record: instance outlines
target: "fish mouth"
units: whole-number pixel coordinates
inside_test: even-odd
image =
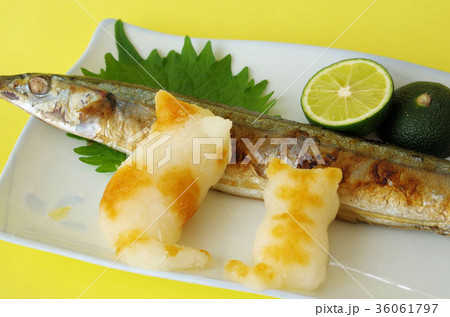
[[[20,98],[18,94],[14,92],[11,88],[11,83],[15,78],[15,76],[0,76],[0,97],[5,100],[11,102],[18,101]]]

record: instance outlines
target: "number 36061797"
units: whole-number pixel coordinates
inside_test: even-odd
[[[376,307],[376,313],[414,313],[429,313],[433,314],[437,311],[438,304],[387,304],[381,305],[383,304],[377,304]]]

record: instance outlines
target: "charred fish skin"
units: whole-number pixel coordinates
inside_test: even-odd
[[[233,122],[232,137],[236,138],[236,164],[229,165],[224,176],[214,188],[233,195],[261,199],[266,178],[265,170],[270,156],[280,156],[280,146],[270,144],[270,138],[296,138],[301,145],[308,137],[314,140],[324,160],[323,166],[339,167],[344,175],[338,191],[341,203],[338,218],[352,222],[361,222],[394,227],[427,230],[446,235],[450,234],[450,161],[334,132],[310,125],[264,115],[257,120],[260,114],[237,107],[232,107],[191,97],[173,94],[177,99],[209,109],[216,115],[229,119]],[[0,96],[40,119],[58,128],[99,142],[126,153],[132,152],[133,144],[129,142],[135,134],[151,126],[155,119],[154,100],[157,89],[133,84],[87,77],[43,74],[25,74],[0,77]],[[245,137],[254,145],[261,139],[266,139],[258,149],[264,160],[258,163],[253,156],[248,164],[242,164],[249,153],[248,148],[242,141]],[[316,164],[299,164],[297,160],[298,145],[291,145],[288,152],[287,163],[297,168],[311,168]]]

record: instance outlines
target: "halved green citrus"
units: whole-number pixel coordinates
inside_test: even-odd
[[[348,59],[333,64],[321,70],[312,77],[304,88],[301,99],[301,105],[306,117],[311,123],[334,130],[360,134],[366,134],[375,130],[378,125],[382,123],[388,114],[392,103],[392,97],[394,88],[391,76],[383,66],[369,59]]]

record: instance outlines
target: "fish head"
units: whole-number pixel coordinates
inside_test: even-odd
[[[100,122],[104,117],[112,112],[114,104],[112,98],[108,93],[97,88],[80,84],[76,81],[76,77],[71,77],[42,74],[23,74],[11,76],[0,76],[0,97],[42,120],[63,130],[89,138],[94,138],[100,127]]]

